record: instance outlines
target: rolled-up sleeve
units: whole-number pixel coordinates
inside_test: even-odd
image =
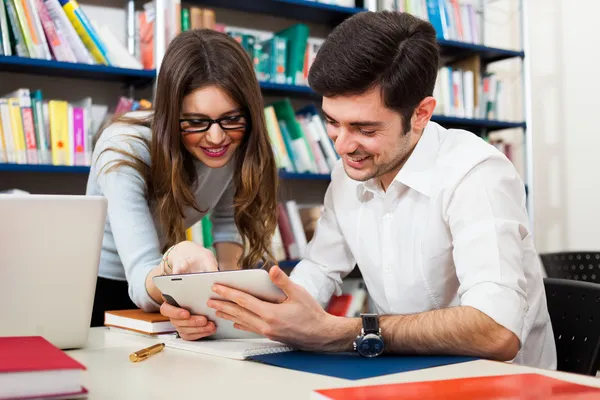
[[[492,157],[482,162],[470,170],[458,184],[451,195],[446,212],[453,242],[453,255],[457,276],[460,283],[459,294],[462,305],[472,307],[484,313],[517,336],[522,344],[527,333],[523,332],[525,316],[527,311],[526,280],[523,264],[523,241],[529,234],[529,224],[526,211],[524,186],[517,172],[509,161],[501,157]]]
[[[341,295],[342,279],[351,272],[355,265],[355,261],[338,224],[333,205],[333,190],[334,183],[332,182],[326,192],[324,200],[324,210],[319,220],[312,239],[308,244],[305,257],[293,270],[290,276],[291,280],[303,287],[324,307],[329,301],[333,294]]]
[[[234,209],[233,205],[234,197],[234,192],[233,181],[231,181],[219,199],[217,203],[211,212],[211,218],[213,237],[213,243],[226,242],[232,242],[242,245],[242,239],[236,226],[234,218]]]

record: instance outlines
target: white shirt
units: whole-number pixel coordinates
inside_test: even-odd
[[[324,201],[324,209],[313,238],[306,249],[306,257],[293,269],[292,279],[304,287],[324,306],[333,294],[340,295],[342,280],[357,264],[370,294],[380,314],[410,314],[462,305],[476,308],[515,334],[520,339],[521,347],[514,363],[556,370],[556,354],[554,338],[547,308],[540,262],[535,249],[526,211],[524,185],[512,163],[498,150],[470,132],[459,130],[448,130],[430,121],[411,155],[385,193],[375,179],[364,182],[354,181],[346,175],[341,162],[335,168]]]

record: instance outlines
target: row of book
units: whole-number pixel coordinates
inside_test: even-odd
[[[506,110],[501,106],[507,103],[506,93],[503,89],[503,81],[493,72],[481,72],[481,62],[479,56],[473,56],[454,64],[443,67],[439,70],[434,91],[434,96],[437,102],[435,114],[462,118],[476,118],[492,120],[507,120]]]
[[[305,254],[307,244],[311,239],[322,211],[322,205],[298,205],[295,200],[291,200],[284,203],[278,203],[278,223],[273,237],[271,251],[277,262],[286,261],[293,261],[302,258]],[[214,251],[211,216],[210,218],[210,213],[205,215],[202,219],[190,227],[186,231],[186,239],[201,245],[206,248]]]
[[[0,4],[0,55],[13,55],[23,57],[78,63],[108,65],[136,69],[142,69],[141,63],[132,55],[127,50],[106,25],[99,25],[89,18],[79,5],[76,0],[2,0]]]
[[[125,97],[120,98],[114,112],[110,113],[107,106],[100,104],[93,104],[91,97],[85,97],[77,101],[71,102],[59,99],[45,99],[41,90],[31,90],[27,88],[21,88],[0,97],[0,162],[23,164],[43,164],[77,166],[90,166],[95,134],[113,117],[129,111],[152,108],[152,104],[145,99],[135,100]]]
[[[327,134],[324,123],[315,105],[311,104],[297,111],[292,108],[291,101],[287,98],[267,105],[265,109],[265,117],[268,131],[278,168],[287,172],[325,174],[329,174],[333,169],[339,157],[335,150],[333,143]]]
[[[225,25],[216,22],[216,15],[213,9],[203,8],[196,6],[182,6],[180,0],[166,0],[171,7],[166,11],[167,15],[166,41],[168,45],[180,32],[192,29],[204,28],[217,30],[226,33],[236,39],[243,47],[252,61],[259,81],[295,85],[307,85],[308,71],[324,39],[309,37],[309,27],[304,24],[295,24],[283,30],[276,32],[265,31]],[[155,68],[154,45],[154,28],[155,6],[153,2],[144,4],[144,10],[138,12],[139,38],[136,42],[136,55],[145,69]]]
[[[476,44],[480,44],[482,40],[480,29],[481,22],[474,5],[469,2],[461,2],[458,0],[365,0],[365,7],[371,11],[379,11],[384,10],[406,12],[428,21],[433,25],[436,31],[438,39],[453,40]]]

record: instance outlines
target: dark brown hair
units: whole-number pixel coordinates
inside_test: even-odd
[[[410,120],[413,112],[422,99],[433,94],[439,63],[439,47],[436,40],[436,32],[431,24],[407,13],[383,11],[359,13],[347,19],[333,30],[319,50],[310,70],[308,80],[312,89],[323,96],[330,97],[361,94],[380,86],[384,105],[400,113],[403,120],[403,129],[407,132],[411,129]]]
[[[186,207],[201,211],[196,203],[193,188],[197,178],[192,156],[183,145],[179,122],[181,105],[184,98],[195,90],[211,85],[216,85],[231,97],[245,112],[249,120],[249,126],[234,156],[235,168],[233,179],[235,188],[234,203],[234,216],[236,225],[248,250],[242,258],[240,263],[243,268],[252,268],[263,262],[267,264],[274,261],[271,251],[271,240],[276,227],[277,196],[278,176],[273,152],[269,141],[265,122],[263,101],[259,85],[251,61],[242,47],[232,38],[225,34],[211,30],[201,29],[181,33],[170,43],[162,62],[158,78],[153,112],[148,118],[142,119],[127,117],[118,118],[119,122],[150,126],[152,133],[152,141],[146,144],[150,152],[152,162],[148,166],[140,157],[114,148],[104,149],[115,151],[129,157],[113,164],[108,170],[124,165],[135,168],[145,179],[148,200],[156,205],[160,223],[167,240],[166,247],[185,240],[184,211]]]

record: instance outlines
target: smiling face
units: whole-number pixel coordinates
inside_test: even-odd
[[[239,106],[219,87],[212,85],[197,89],[184,98],[181,109],[180,124],[184,147],[199,160],[210,168],[219,168],[225,166],[231,159],[242,141],[246,130],[247,122]],[[217,123],[211,123],[210,119],[220,121],[221,126]],[[209,129],[205,130],[209,125]]]
[[[399,113],[386,107],[382,102],[380,90],[376,88],[360,95],[339,96],[323,98],[322,108],[325,115],[328,135],[335,144],[335,149],[342,159],[346,174],[352,179],[359,181],[366,181],[375,177],[379,178],[385,189],[392,181],[418,142],[420,134],[412,130],[407,133],[403,132],[402,125],[402,118]]]

